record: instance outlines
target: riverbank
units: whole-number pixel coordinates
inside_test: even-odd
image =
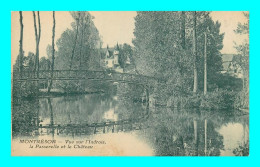
[[[231,91],[222,89],[218,89],[207,93],[205,96],[202,91],[195,94],[192,92],[186,94],[185,96],[181,95],[170,95],[166,96],[165,94],[160,92],[155,94],[151,94],[149,97],[149,102],[150,106],[171,108],[186,109],[198,108],[204,110],[210,110],[214,111],[219,110],[223,111],[228,110],[233,110],[233,109],[242,111],[246,113],[249,113],[249,101],[247,100],[249,95],[248,93],[241,91]],[[134,103],[135,102],[146,102],[146,99],[138,98],[133,98]]]
[[[38,98],[39,97],[43,98],[48,97],[53,97],[68,96],[84,95],[87,94],[101,94],[106,92],[102,90],[95,90],[89,91],[91,90],[86,91],[82,91],[78,92],[80,91],[70,92],[66,92],[58,90],[50,90],[52,91],[48,93],[47,90],[47,88],[46,90],[44,89],[40,89],[39,92]]]

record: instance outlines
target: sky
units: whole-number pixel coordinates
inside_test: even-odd
[[[132,40],[134,36],[133,32],[135,25],[134,17],[136,16],[136,11],[90,11],[90,13],[94,18],[94,23],[99,31],[100,36],[102,36],[103,43],[103,47],[109,46],[112,47],[118,43],[120,44],[127,43],[132,45]],[[225,34],[223,42],[224,46],[220,53],[232,54],[237,52],[234,48],[234,41],[241,43],[246,37],[235,34],[233,30],[236,29],[238,22],[244,23],[247,20],[243,17],[243,13],[239,11],[215,11],[211,12],[211,16],[214,21],[219,21],[221,25],[220,31]],[[45,12],[40,12],[42,34],[39,48],[40,52],[40,57],[47,56],[46,51],[47,44],[51,44],[52,36],[52,12],[43,11]],[[23,12],[24,36],[23,47],[26,56],[29,51],[35,52],[35,38],[32,12],[26,11],[28,12]],[[19,53],[20,23],[19,25],[19,12],[12,12],[11,23],[11,44],[12,48],[11,53],[11,64],[13,65]],[[71,23],[73,20],[69,12],[55,12],[56,22],[56,30],[55,41],[60,38],[61,34],[68,28],[71,28]]]

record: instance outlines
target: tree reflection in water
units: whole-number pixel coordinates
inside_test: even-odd
[[[153,148],[155,155],[164,156],[218,156],[225,151],[225,146],[223,141],[223,137],[218,130],[222,127],[230,123],[237,123],[242,124],[244,128],[243,132],[248,131],[248,115],[244,116],[239,116],[241,113],[233,111],[205,111],[197,109],[184,110],[173,108],[158,107],[151,109],[147,109],[148,105],[134,102],[131,98],[122,99],[111,95],[101,94],[91,94],[87,95],[66,96],[58,97],[21,100],[19,104],[14,104],[12,114],[12,132],[13,138],[24,136],[37,136],[42,135],[41,130],[37,128],[40,125],[60,126],[67,125],[81,125],[106,122],[119,120],[129,120],[130,124],[122,126],[116,130],[114,127],[107,127],[97,130],[97,133],[110,133],[120,131],[124,133],[129,133],[133,130],[140,130],[136,133],[140,136],[140,139],[144,141]],[[244,135],[244,140],[238,148],[234,148],[233,154],[237,155],[248,155],[248,135]],[[50,129],[50,133],[54,139],[56,134],[55,129]],[[141,119],[138,124],[131,123],[140,119],[140,115],[147,119]],[[93,133],[93,130],[89,130],[88,132],[84,131],[85,135]],[[65,138],[69,133],[58,134]],[[104,116],[111,112],[112,110],[112,117]],[[73,132],[73,135],[81,135],[82,133]]]

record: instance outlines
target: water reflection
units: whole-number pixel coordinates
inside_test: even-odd
[[[73,138],[91,136],[94,138],[102,137],[103,138],[109,138],[109,136],[123,136],[138,145],[145,142],[145,148],[150,154],[164,156],[198,156],[241,155],[248,155],[249,136],[248,131],[248,115],[243,115],[243,113],[232,111],[216,111],[212,112],[197,110],[199,109],[183,110],[174,108],[152,107],[141,103],[135,103],[130,100],[123,100],[115,96],[103,94],[89,94],[85,95],[66,96],[51,98],[24,99],[18,104],[13,105],[12,118],[12,134],[14,139],[27,136],[39,138],[45,136],[49,136],[54,139],[71,137]]]
[[[246,147],[248,147],[249,143],[249,132],[248,123],[247,125],[244,121],[243,123],[229,123],[223,126],[219,129],[219,133],[225,137],[223,142],[225,146],[225,151],[221,152],[221,155],[225,156],[238,155],[242,156],[243,155],[248,155],[249,153]]]

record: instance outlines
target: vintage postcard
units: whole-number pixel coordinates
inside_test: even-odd
[[[245,11],[105,11],[13,11],[11,15],[11,48],[12,100],[11,113],[12,133],[11,150],[12,156],[249,156],[249,12]]]

